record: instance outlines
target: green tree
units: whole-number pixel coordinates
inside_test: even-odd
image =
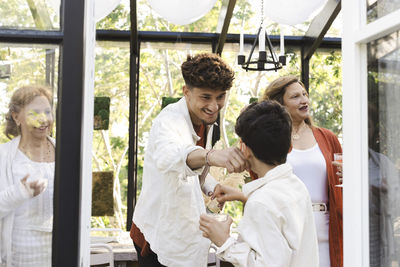
[[[342,84],[341,61],[341,55],[340,51],[333,51],[329,53],[316,53],[312,58],[310,64],[310,90],[311,108],[314,122],[319,126],[332,130],[337,136],[341,137],[342,133]]]

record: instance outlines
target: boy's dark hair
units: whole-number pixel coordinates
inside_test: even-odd
[[[252,151],[256,158],[269,165],[277,165],[285,163],[291,144],[292,121],[290,116],[285,107],[281,105],[276,101],[266,100],[259,103],[252,103],[241,113],[236,122],[235,131],[242,140]]]
[[[234,76],[234,72],[218,55],[214,54],[207,53],[203,53],[197,55],[193,57],[188,54],[187,59],[181,66],[181,71],[186,84],[190,88],[196,87],[199,88],[206,88],[216,90],[221,90],[225,91],[231,89]]]

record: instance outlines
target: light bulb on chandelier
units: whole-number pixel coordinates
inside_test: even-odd
[[[244,40],[243,25],[240,33],[239,52],[238,59],[238,63],[241,67],[247,71],[262,71],[277,70],[282,68],[282,66],[286,65],[286,58],[284,54],[283,34],[281,29],[281,54],[278,58],[275,52],[266,30],[264,23],[264,2],[265,1],[261,0],[261,24],[257,32],[256,37],[249,54],[247,61],[244,52]],[[252,57],[258,41],[258,60],[252,60]],[[267,50],[270,53],[267,56]],[[265,48],[268,47],[268,50]]]

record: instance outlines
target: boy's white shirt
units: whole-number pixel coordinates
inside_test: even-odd
[[[133,220],[136,225],[141,231],[152,249],[157,255],[160,263],[167,266],[180,266],[205,267],[207,264],[210,241],[202,236],[199,226],[200,215],[206,212],[198,176],[202,173],[204,167],[192,171],[186,163],[187,156],[190,152],[203,148],[195,145],[199,138],[193,128],[184,96],[179,102],[166,106],[153,122],[144,159],[144,166],[142,190],[135,208]],[[213,192],[217,183],[213,177],[208,175],[203,186],[203,193]],[[206,148],[211,148],[212,126],[208,132]]]
[[[244,215],[239,224],[239,236],[237,240],[231,237],[217,250],[217,256],[224,260],[232,263],[236,266],[251,267],[255,266],[270,267],[319,267],[318,245],[311,200],[305,185],[293,174],[291,165],[286,163],[278,166],[267,172],[265,176],[244,185],[243,192],[248,198],[244,210]]]

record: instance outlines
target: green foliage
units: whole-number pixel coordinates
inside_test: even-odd
[[[142,179],[138,179],[137,184],[137,197],[139,196],[141,191],[142,185]],[[143,175],[143,164],[139,166],[138,165],[137,172],[137,177],[142,177]]]
[[[234,11],[232,17],[232,23],[230,24],[230,28],[231,33],[234,29],[231,28],[236,27],[241,27],[242,21],[248,21],[253,17],[254,13],[249,2],[245,0],[238,0],[236,3]]]
[[[258,100],[258,98],[256,97],[251,97],[249,101],[249,105],[250,104],[254,102],[257,102]]]
[[[124,0],[107,16],[98,22],[96,26],[97,29],[101,29],[122,30],[130,30],[130,10],[129,1]]]
[[[110,136],[111,146],[113,150],[122,150],[126,145],[126,139],[123,138],[125,137],[117,136],[112,136],[111,138]]]
[[[95,97],[94,102],[94,130],[107,130],[109,126],[109,113],[110,105],[110,98],[108,97]]]
[[[37,5],[43,7],[32,12],[29,6],[29,1],[23,0],[5,0],[0,2],[0,27],[6,28],[21,29],[38,29],[51,30],[59,28],[60,15],[59,14],[59,6],[48,5],[50,1],[32,1]],[[39,25],[38,21],[47,21],[52,25]],[[36,17],[36,21],[34,20],[33,13]]]
[[[341,137],[342,131],[342,90],[341,82],[342,78],[341,67],[341,53],[337,51],[336,52],[324,53],[316,53],[312,58],[310,62],[310,87],[309,91],[310,95],[311,109],[314,122],[319,126],[332,130],[337,136]]]
[[[178,102],[181,99],[178,97],[162,97],[162,102],[161,109],[165,108],[168,105],[172,103]]]
[[[233,202],[229,202],[225,203],[223,212],[227,214],[232,217],[234,221],[233,224],[234,227],[237,227],[243,214],[243,203],[239,201],[231,201]]]
[[[100,95],[110,99],[109,116],[109,126],[108,130],[94,131],[93,136],[93,169],[100,171],[113,171],[114,177],[118,177],[119,186],[114,186],[114,196],[120,198],[120,205],[114,205],[114,218],[99,217],[92,221],[92,227],[99,225],[104,224],[104,227],[119,227],[123,228],[126,221],[127,181],[127,163],[127,152],[129,136],[129,124],[128,120],[129,116],[129,55],[129,46],[125,44],[105,42],[98,42],[96,47],[95,68],[95,95]],[[115,195],[116,192],[121,194],[118,196]],[[121,219],[117,213],[122,214]]]
[[[128,178],[127,180],[128,174],[128,169],[127,160],[124,162],[126,163],[125,167],[122,168],[119,174],[119,178],[118,176],[120,182],[122,194],[121,192],[121,199],[122,203],[126,203],[127,203],[127,199],[128,193],[127,195],[128,185]],[[126,204],[125,205],[123,210],[126,211],[127,209]]]

